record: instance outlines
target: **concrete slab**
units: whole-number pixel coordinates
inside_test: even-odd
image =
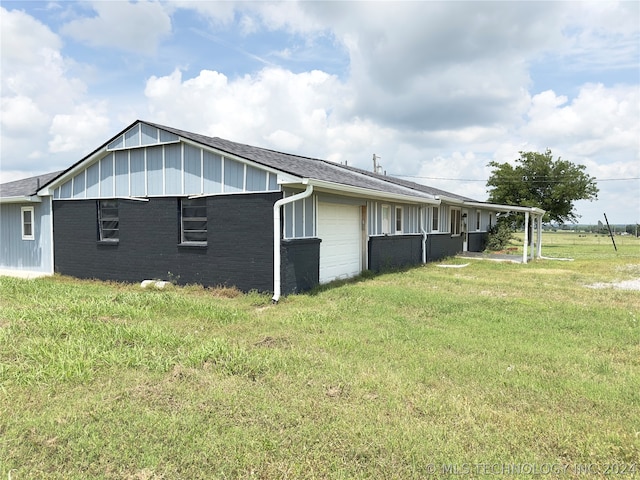
[[[31,279],[39,278],[49,276],[51,276],[51,274],[43,272],[31,271],[16,270],[6,269],[0,269],[0,276],[7,276],[16,278]]]

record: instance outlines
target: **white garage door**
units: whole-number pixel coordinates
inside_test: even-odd
[[[318,237],[322,240],[320,244],[320,283],[326,283],[339,278],[346,278],[357,275],[361,272],[361,210],[359,206],[324,203],[318,203]]]

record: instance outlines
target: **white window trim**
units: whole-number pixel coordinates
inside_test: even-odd
[[[387,235],[391,233],[391,209],[390,205],[382,204],[381,207],[381,225],[380,234]],[[387,216],[388,220],[385,230],[385,210],[388,214]]]
[[[22,240],[35,240],[35,224],[34,207],[30,206],[25,207],[21,207],[21,230]],[[31,221],[30,226],[31,224],[31,233],[26,235],[25,230],[25,212],[30,212]]]
[[[431,210],[431,231],[436,233],[440,231],[440,208],[437,206],[433,206]],[[436,223],[436,228],[433,228],[434,223],[434,219]]]
[[[394,228],[395,234],[402,234],[404,225],[403,218],[403,207],[399,206],[395,206],[395,217]],[[398,220],[400,223],[400,229],[398,229]]]
[[[460,236],[462,231],[461,223],[462,215],[460,207],[450,207],[450,232],[451,236]],[[456,219],[457,216],[457,222],[453,223]]]
[[[476,231],[481,231],[482,224],[481,219],[481,213],[482,212],[478,211],[476,213]]]

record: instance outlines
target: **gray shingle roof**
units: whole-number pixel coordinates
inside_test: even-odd
[[[0,198],[21,197],[34,195],[38,189],[46,184],[62,173],[59,171],[57,172],[53,172],[15,181],[0,184]]]
[[[436,196],[444,196],[464,201],[476,201],[467,197],[395,177],[378,174],[354,167],[338,164],[324,160],[281,152],[234,142],[216,137],[210,137],[154,123],[137,120],[120,133],[63,172],[56,172],[7,183],[0,185],[0,198],[15,197],[33,195],[39,186],[42,187],[75,167],[102,149],[118,136],[140,122],[175,134],[181,137],[228,154],[232,155],[302,178],[308,178],[341,185],[366,189],[389,194],[411,196],[430,199]]]
[[[349,166],[343,166],[341,167],[360,172],[365,175],[377,178],[403,186],[410,189],[415,190],[435,196],[444,196],[464,201],[471,201],[476,202],[476,200],[457,194],[407,180],[392,176],[382,175],[372,172]]]
[[[412,195],[419,197],[430,198],[437,195],[442,195],[468,201],[472,199],[455,194],[416,183],[378,174],[364,170],[323,160],[285,153],[238,143],[216,137],[209,137],[157,124],[148,123],[156,127],[193,141],[216,149],[299,177],[320,180],[355,187],[365,188],[381,192],[393,194]]]

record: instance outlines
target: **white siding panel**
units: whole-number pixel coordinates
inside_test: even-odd
[[[162,159],[163,149],[162,145],[157,147],[151,147],[147,148],[147,169],[148,191],[148,195],[163,195],[163,173],[162,166],[163,162]]]
[[[100,197],[108,197],[113,196],[113,154],[109,154],[104,158],[100,162]]]
[[[164,145],[165,153],[165,194],[170,195],[177,195],[182,194],[182,177],[181,154],[181,145]]]
[[[146,196],[145,179],[145,173],[144,150],[138,149],[130,151],[131,196]]]
[[[220,193],[222,190],[222,159],[220,156],[204,150],[203,155],[203,161],[204,193]]]
[[[128,151],[119,151],[115,153],[115,171],[116,179],[115,184],[116,192],[116,196],[129,196],[129,161],[128,157],[129,153]]]
[[[202,182],[201,181],[201,169],[202,165],[201,156],[202,149],[194,147],[190,145],[184,145],[184,192],[189,195],[192,195],[201,193]]]
[[[88,167],[86,171],[87,174],[86,179],[86,197],[99,197],[99,163],[95,163]]]

